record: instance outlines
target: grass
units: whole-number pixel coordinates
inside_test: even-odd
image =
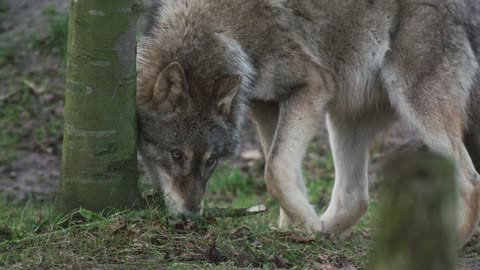
[[[16,157],[16,152],[17,145],[20,135],[18,131],[21,127],[21,122],[25,120],[31,116],[26,108],[30,106],[31,96],[25,87],[16,93],[6,93],[4,100],[0,99],[0,106],[3,108],[0,112],[0,126],[4,127],[0,131],[0,147],[7,153],[0,157],[0,164],[6,163]]]
[[[68,13],[59,12],[54,5],[49,5],[43,12],[43,16],[47,18],[48,24],[48,31],[46,35],[40,36],[34,35],[32,44],[34,49],[38,50],[44,54],[57,56],[65,58],[66,54],[68,35],[69,21],[69,17]]]
[[[0,157],[0,165],[5,164],[18,157],[21,153],[19,143],[24,144],[23,148],[28,147],[33,148],[45,145],[52,144],[54,139],[56,140],[62,135],[63,122],[61,118],[57,117],[54,113],[54,109],[55,105],[52,105],[50,99],[54,98],[59,99],[58,94],[52,94],[48,92],[40,94],[36,93],[29,87],[25,84],[20,84],[16,91],[15,88],[8,88],[6,93],[2,97],[0,94],[0,107],[3,107],[0,111],[0,125],[3,129],[0,129],[0,147],[3,153]]]
[[[9,42],[10,38],[5,38],[0,45],[0,96],[0,144],[2,151],[0,157],[0,166],[18,158],[23,154],[24,150],[40,150],[44,152],[59,151],[57,142],[61,137],[63,126],[61,112],[57,109],[62,107],[63,95],[64,58],[66,50],[68,31],[68,15],[59,11],[53,6],[49,6],[42,15],[48,22],[47,29],[43,35],[20,42],[16,39],[15,43]],[[0,3],[0,20],[9,8]],[[8,33],[4,37],[9,37]]]
[[[60,216],[53,215],[52,204],[30,201],[25,204],[0,202],[0,269],[165,269],[230,269],[234,268],[263,269],[290,268],[297,269],[365,269],[374,244],[377,203],[372,199],[367,213],[353,229],[351,234],[345,239],[319,234],[312,236],[296,231],[281,231],[275,228],[279,209],[275,202],[266,192],[266,186],[255,172],[222,166],[216,170],[209,183],[205,207],[249,207],[263,203],[271,208],[265,213],[251,216],[234,218],[200,218],[188,219],[169,216],[163,208],[153,205],[141,210],[131,210],[102,215],[83,210],[78,212],[73,220],[72,215]],[[325,173],[316,177],[305,171],[310,200],[320,212],[324,211],[333,186],[331,156],[327,154],[325,162],[319,165]],[[477,260],[480,248],[480,239],[477,235],[462,252],[461,257]]]
[[[267,213],[246,217],[190,220],[168,216],[163,209],[153,206],[141,211],[123,211],[104,217],[84,210],[79,219],[74,220],[53,215],[51,203],[38,203],[16,204],[0,203],[0,267],[11,269],[62,269],[66,267],[72,267],[76,269],[95,268],[122,269],[161,269],[165,268],[186,269],[201,269],[206,268],[229,269],[233,267],[260,268],[268,269],[277,268],[294,268],[298,269],[333,266],[337,268],[348,265],[354,265],[360,268],[365,266],[367,254],[372,244],[369,230],[374,219],[374,212],[369,212],[347,240],[341,240],[323,235],[309,236],[294,231],[286,232],[275,229],[278,212],[278,208],[270,197],[266,195],[264,183],[237,169],[222,167],[217,170],[210,182],[207,197],[208,207],[249,207],[263,202],[271,206]],[[320,181],[308,181],[309,185],[319,190],[332,188],[330,183],[319,184]]]

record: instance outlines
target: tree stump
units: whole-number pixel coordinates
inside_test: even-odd
[[[453,270],[456,266],[456,222],[457,218],[456,211],[457,203],[456,198],[455,169],[452,163],[445,158],[431,153],[419,152],[407,152],[399,155],[389,160],[384,167],[381,198],[379,225],[375,254],[371,269],[378,270]]]

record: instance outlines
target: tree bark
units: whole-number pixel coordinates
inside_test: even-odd
[[[136,83],[136,24],[141,6],[140,0],[72,0],[70,18],[67,63],[67,78],[65,100],[65,118],[61,181],[56,200],[56,209],[62,213],[81,207],[94,211],[101,211],[107,208],[123,208],[132,206],[139,199],[136,150],[136,113],[135,109]]]
[[[412,152],[403,154],[392,159],[385,166],[383,174],[379,224],[375,254],[371,269],[378,270],[424,270],[428,269],[443,270],[451,270],[455,269],[457,243],[456,242],[456,199],[455,170],[453,164],[444,158],[428,153],[420,153]]]

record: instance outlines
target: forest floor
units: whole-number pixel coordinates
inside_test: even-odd
[[[243,136],[241,155],[225,162],[215,173],[209,183],[205,207],[249,207],[263,203],[271,207],[266,213],[248,217],[186,220],[172,218],[154,206],[141,211],[126,211],[105,217],[82,210],[79,220],[72,221],[68,217],[58,217],[52,214],[52,203],[59,179],[63,122],[63,103],[66,45],[68,30],[68,0],[0,0],[0,259],[0,269],[118,269],[209,268],[230,269],[234,266],[252,268],[345,269],[364,269],[368,262],[368,255],[373,248],[376,219],[377,195],[376,172],[383,157],[399,148],[421,146],[419,139],[412,130],[402,125],[397,125],[372,147],[372,163],[369,170],[372,196],[368,212],[347,238],[343,239],[322,235],[312,237],[296,232],[283,232],[275,229],[279,209],[267,193],[263,178],[264,161],[252,125],[248,123]],[[309,191],[309,198],[319,213],[324,210],[329,201],[334,177],[333,161],[328,146],[326,129],[322,128],[308,149],[304,165],[304,173]],[[478,235],[460,253],[462,269],[479,269],[480,251],[480,239]]]

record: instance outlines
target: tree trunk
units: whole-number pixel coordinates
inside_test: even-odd
[[[383,176],[380,211],[380,221],[374,260],[370,269],[379,270],[424,270],[428,269],[443,270],[451,270],[455,269],[457,243],[456,242],[456,199],[455,170],[453,164],[444,158],[428,153],[413,153],[403,154],[389,161],[385,167]]]
[[[72,0],[70,18],[67,67],[67,79],[65,99],[65,117],[61,181],[56,200],[56,210],[64,212],[81,207],[94,211],[101,211],[107,208],[123,208],[132,206],[139,199],[136,150],[136,113],[135,109],[136,83],[136,24],[141,5],[140,0]]]

